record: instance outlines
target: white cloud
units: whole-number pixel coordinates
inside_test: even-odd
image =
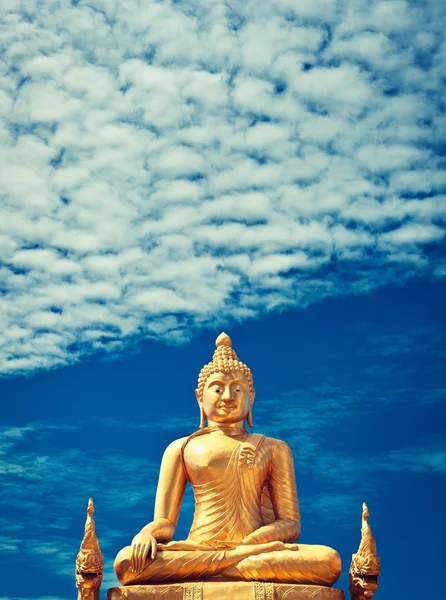
[[[381,461],[378,463],[380,468],[384,470],[397,471],[399,472],[406,471],[418,473],[437,473],[446,474],[446,450],[443,444],[442,446],[420,447],[414,447],[390,452],[388,455],[381,457]]]
[[[358,158],[367,168],[374,172],[383,173],[409,167],[413,164],[423,159],[427,159],[426,153],[420,150],[401,145],[392,145],[388,144],[383,146],[371,145],[365,145],[360,148],[358,152]]]
[[[24,5],[4,1],[4,24],[1,31],[4,61],[0,71],[0,253],[0,371],[10,374],[71,363],[90,351],[119,349],[135,336],[149,336],[173,342],[186,340],[197,328],[254,316],[283,307],[302,306],[330,295],[366,291],[383,284],[421,274],[443,276],[444,270],[431,248],[444,240],[446,178],[440,153],[445,122],[439,99],[443,96],[444,8],[432,0],[420,8],[402,0],[369,4],[278,0],[229,6],[226,2],[141,5],[129,0],[124,11],[110,0],[74,3],[31,0]]]
[[[437,226],[433,225],[409,224],[392,231],[381,236],[383,241],[389,242],[393,245],[405,244],[426,243],[433,242],[443,238],[445,234],[444,230]]]

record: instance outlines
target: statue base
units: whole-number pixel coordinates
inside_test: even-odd
[[[314,585],[285,584],[266,582],[212,581],[195,581],[193,582],[165,583],[146,585],[133,585],[111,588],[107,591],[107,600],[239,600],[346,600],[342,590]]]

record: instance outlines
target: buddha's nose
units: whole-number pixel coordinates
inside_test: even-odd
[[[222,396],[222,400],[231,400],[232,398],[232,396],[231,391],[229,387],[228,387],[224,389]]]

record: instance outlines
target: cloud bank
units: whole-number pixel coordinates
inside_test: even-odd
[[[0,371],[8,375],[70,363],[87,353],[104,350],[115,351],[138,336],[180,343],[200,328],[258,316],[281,308],[303,306],[332,295],[366,292],[380,285],[420,275],[441,277],[446,273],[440,250],[445,231],[444,113],[445,7],[435,0],[413,3],[402,0],[344,2],[271,0],[262,3],[238,2],[117,3],[112,0],[30,0],[24,3],[5,0],[3,6],[0,118],[0,315]]]

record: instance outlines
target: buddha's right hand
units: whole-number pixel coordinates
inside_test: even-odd
[[[156,558],[157,550],[157,541],[154,536],[147,532],[142,531],[133,538],[131,546],[132,550],[131,559],[132,572],[139,573],[143,571],[146,559],[148,556],[152,560]]]
[[[133,538],[131,546],[132,550],[131,559],[132,570],[138,573],[143,571],[147,557],[152,560],[156,559],[157,551],[157,540],[168,542],[173,538],[175,531],[175,524],[167,518],[158,518],[147,525]]]

